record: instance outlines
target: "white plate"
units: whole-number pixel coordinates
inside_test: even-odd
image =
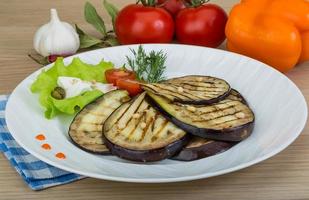
[[[305,99],[299,89],[287,77],[270,67],[258,61],[239,55],[219,50],[194,46],[162,44],[150,45],[144,45],[147,51],[152,50],[163,50],[168,54],[166,76],[171,77],[181,75],[196,74],[216,76],[227,80],[232,87],[240,91],[247,100],[254,111],[256,116],[255,128],[252,135],[247,139],[224,153],[196,161],[186,162],[167,160],[149,164],[137,164],[111,156],[103,156],[95,155],[82,151],[71,143],[67,134],[68,126],[72,118],[64,117],[58,117],[52,120],[46,120],[43,116],[43,110],[39,105],[38,96],[30,93],[29,87],[40,71],[35,72],[19,84],[12,94],[8,102],[6,112],[6,119],[9,130],[18,143],[29,152],[38,158],[50,164],[65,170],[91,177],[109,180],[132,182],[171,182],[192,180],[210,177],[238,170],[262,161],[280,152],[295,140],[305,126],[307,115],[307,107]],[[138,48],[133,44],[132,46],[122,46],[97,50],[76,55],[86,62],[96,64],[103,58],[108,61],[112,61],[117,66],[121,66],[125,61],[125,55],[131,55],[129,48]],[[52,145],[52,151],[45,151],[40,147],[42,143],[34,139],[38,133],[44,133],[47,138],[46,142]],[[64,152],[67,158],[63,160],[56,159],[55,154],[59,151]],[[71,61],[72,57],[64,59],[67,64]]]

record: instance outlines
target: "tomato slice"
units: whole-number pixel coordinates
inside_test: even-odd
[[[120,79],[124,79],[135,80],[136,78],[135,73],[132,71],[124,69],[110,69],[105,72],[106,79],[108,83],[111,83],[116,86],[117,84],[117,80]]]
[[[116,83],[116,85],[119,89],[123,89],[128,91],[130,95],[131,96],[135,96],[143,91],[142,90],[142,89],[139,83],[136,81],[128,79],[118,79]]]

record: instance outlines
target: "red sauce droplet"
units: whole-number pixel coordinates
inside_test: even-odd
[[[41,141],[46,139],[44,135],[42,134],[40,134],[35,137],[37,140],[41,140]]]
[[[60,152],[56,154],[56,157],[60,159],[65,159],[66,158],[65,154],[64,154]]]
[[[50,145],[45,143],[46,144],[41,145],[42,148],[46,150],[50,150],[51,148],[51,146]]]

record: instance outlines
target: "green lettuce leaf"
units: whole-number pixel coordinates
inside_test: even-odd
[[[51,93],[57,85],[57,80],[59,76],[76,77],[86,81],[92,81],[94,80],[98,82],[106,83],[105,71],[113,68],[113,64],[110,62],[106,62],[102,60],[99,64],[95,65],[87,64],[83,62],[78,58],[74,58],[71,63],[67,66],[64,65],[63,58],[58,58],[53,66],[49,70],[44,70],[39,74],[37,78],[31,86],[31,92],[35,93],[39,93],[39,101],[41,105],[45,108],[45,118],[50,119],[61,113],[69,114],[73,114],[103,94],[101,91],[95,90],[86,92],[78,96],[62,100],[58,100],[52,97]]]

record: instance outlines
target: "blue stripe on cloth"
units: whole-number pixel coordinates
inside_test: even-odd
[[[6,103],[4,101],[0,101],[0,110],[5,110]]]
[[[40,190],[54,186],[60,185],[72,182],[72,181],[79,180],[86,177],[79,175],[75,174],[59,169],[39,160],[35,157],[30,154],[18,145],[7,129],[6,124],[4,117],[4,112],[8,96],[0,95],[0,151],[3,152],[11,164],[20,175],[30,188],[34,190]]]

